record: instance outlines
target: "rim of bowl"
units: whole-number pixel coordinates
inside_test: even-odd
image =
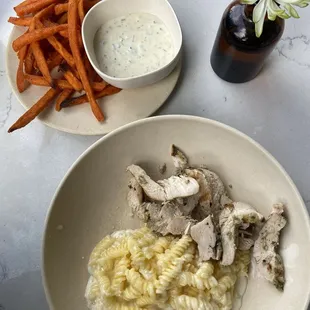
[[[120,127],[101,138],[89,147],[78,157],[65,174],[57,188],[48,209],[44,225],[44,230],[42,242],[42,252],[41,259],[42,273],[41,271],[43,285],[48,305],[53,309],[53,305],[49,290],[48,289],[47,280],[45,272],[45,245],[47,237],[47,229],[49,221],[56,198],[68,177],[75,168],[80,162],[86,156],[99,145],[105,141],[121,132],[138,125],[165,120],[183,120],[194,121],[213,125],[223,129],[229,131],[242,139],[246,140],[254,146],[266,156],[278,169],[289,183],[292,188],[302,207],[303,216],[306,220],[307,231],[310,240],[310,218],[305,204],[295,184],[289,175],[280,163],[276,159],[275,157],[256,141],[242,132],[226,124],[210,119],[197,116],[185,115],[165,115],[163,116],[156,116],[138,120]],[[308,297],[304,306],[304,309],[306,310],[310,303],[310,287],[308,290]]]
[[[182,29],[181,28],[180,23],[176,14],[170,3],[166,0],[163,0],[169,8],[174,17],[176,23],[178,27],[178,31],[180,36],[180,42],[179,46],[170,62],[154,71],[148,72],[148,73],[136,76],[124,78],[119,78],[111,76],[103,72],[93,61],[92,57],[90,57],[89,53],[84,34],[84,30],[85,24],[89,15],[94,10],[99,6],[106,2],[110,1],[114,1],[112,0],[102,0],[95,5],[89,10],[85,16],[84,20],[83,20],[81,32],[82,32],[82,39],[84,47],[85,50],[88,58],[92,66],[102,74],[105,78],[119,82],[133,81],[141,78],[150,76],[168,67],[178,58],[179,58],[182,47],[183,41]],[[157,17],[160,18],[160,16]]]

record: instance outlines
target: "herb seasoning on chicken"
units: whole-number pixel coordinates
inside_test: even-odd
[[[283,290],[285,281],[284,272],[284,267],[282,257],[277,253],[277,249],[279,245],[279,239],[281,230],[285,227],[287,220],[283,217],[284,207],[282,204],[274,204],[272,211],[265,224],[261,230],[258,238],[255,242],[254,246],[253,255],[255,260],[258,265],[259,271],[267,280],[274,284],[277,289],[281,291]]]
[[[153,231],[164,236],[171,234],[175,236],[189,234],[197,244],[200,261],[218,260],[222,266],[232,265],[235,260],[236,251],[248,251],[254,246],[254,257],[260,271],[268,281],[272,282],[278,289],[282,290],[284,283],[284,268],[282,259],[276,251],[279,244],[279,235],[286,222],[283,216],[283,205],[274,205],[272,213],[262,227],[264,217],[251,206],[242,202],[234,202],[229,196],[224,184],[218,175],[204,166],[196,167],[190,165],[187,157],[178,147],[172,145],[170,154],[175,168],[175,175],[163,180],[153,181],[142,168],[136,165],[131,165],[127,169],[133,177],[129,183],[128,203],[133,213]],[[255,232],[261,228],[257,241]]]

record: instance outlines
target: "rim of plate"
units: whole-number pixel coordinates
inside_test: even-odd
[[[109,131],[104,130],[100,131],[88,132],[90,131],[84,132],[78,132],[72,129],[65,127],[61,125],[57,125],[50,121],[43,120],[40,116],[36,117],[41,123],[47,126],[56,130],[71,134],[85,136],[99,136],[106,135],[127,125],[131,123],[125,124],[113,130]],[[9,71],[9,65],[8,67],[9,59],[9,55],[12,41],[13,34],[19,27],[14,25],[8,38],[7,43],[5,54],[5,59],[6,65],[5,63],[6,73],[7,79],[11,88],[12,92],[22,106],[27,110],[28,108],[24,103],[20,93],[18,91],[14,80],[10,78]],[[173,74],[174,70],[179,70],[178,76],[175,82],[173,83],[171,92],[169,93],[160,105],[150,111],[146,117],[133,121],[135,122],[143,119],[147,117],[152,117],[152,115],[162,107],[173,93],[178,82],[181,74],[182,68],[182,51],[181,49],[179,60],[174,68],[170,74]]]
[[[287,172],[271,153],[269,153],[266,149],[253,139],[242,132],[226,124],[210,119],[197,116],[185,115],[165,115],[163,116],[156,116],[138,120],[122,126],[115,130],[114,130],[101,138],[85,150],[75,161],[66,173],[57,188],[48,209],[44,225],[44,230],[42,242],[42,253],[41,257],[42,273],[43,286],[49,306],[53,306],[52,300],[47,285],[47,281],[45,273],[45,252],[44,247],[47,236],[46,234],[49,221],[52,211],[54,203],[62,187],[71,173],[84,157],[85,157],[100,144],[112,137],[117,135],[120,132],[125,131],[130,128],[144,124],[155,122],[159,122],[162,120],[186,120],[199,122],[212,125],[230,132],[239,137],[247,141],[254,146],[275,165],[289,183],[292,188],[302,207],[303,217],[305,218],[307,231],[310,240],[310,218],[308,214],[306,206],[295,184]],[[306,310],[310,303],[310,288],[308,288],[306,304],[304,306]]]

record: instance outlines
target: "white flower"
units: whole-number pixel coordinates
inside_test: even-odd
[[[261,36],[266,15],[267,14],[269,20],[275,20],[277,16],[281,18],[286,19],[291,18],[289,17],[300,18],[296,10],[293,6],[297,6],[303,8],[309,5],[310,0],[276,0],[278,1],[272,0],[259,0],[254,8],[253,13],[253,21],[255,24],[255,32],[257,37]],[[241,0],[241,3],[249,5],[255,4],[258,0]]]

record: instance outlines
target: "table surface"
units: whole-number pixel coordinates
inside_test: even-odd
[[[240,130],[256,140],[272,153],[285,168],[295,182],[307,205],[310,209],[310,155],[310,94],[307,90],[310,79],[310,29],[309,25],[310,9],[300,9],[301,20],[290,19],[286,23],[286,28],[282,39],[272,54],[260,75],[252,81],[244,84],[229,84],[219,79],[210,68],[209,57],[221,15],[229,1],[183,0],[170,0],[178,16],[184,34],[184,59],[183,72],[175,91],[161,110],[156,114],[183,114],[196,115],[217,120]],[[1,0],[0,65],[0,141],[1,145],[0,158],[0,310],[19,310],[48,309],[42,286],[40,270],[41,254],[41,245],[45,219],[49,204],[60,181],[68,169],[83,151],[101,137],[79,136],[63,133],[47,127],[35,120],[27,127],[12,134],[7,133],[8,128],[24,111],[12,93],[6,75],[5,55],[8,38],[12,27],[6,21],[13,13],[12,7],[16,0]]]

